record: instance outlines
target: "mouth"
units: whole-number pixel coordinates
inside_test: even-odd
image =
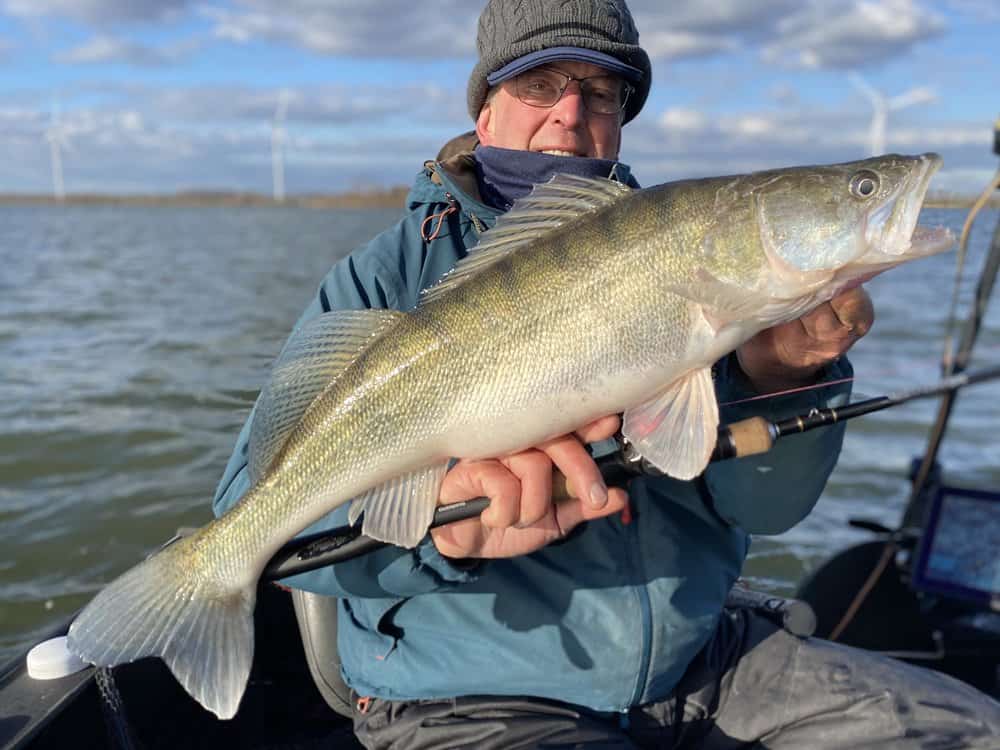
[[[933,255],[948,249],[955,243],[955,236],[949,229],[942,227],[916,226],[911,237],[909,255],[914,256]]]
[[[878,254],[886,259],[932,255],[948,249],[954,242],[954,235],[944,227],[917,226],[917,222],[931,179],[943,163],[941,157],[933,153],[922,154],[910,178],[901,183],[895,194],[870,216],[866,230],[866,238],[870,247],[878,247]]]
[[[928,153],[921,156],[908,179],[902,181],[898,189],[869,218],[865,233],[869,251],[860,258],[836,271],[834,287],[836,294],[856,286],[908,260],[935,255],[951,248],[956,240],[954,235],[948,228],[916,225],[932,177],[943,162],[937,154]]]
[[[560,149],[543,149],[539,152],[546,154],[557,156],[570,157],[583,156],[583,155],[573,151],[564,150]]]

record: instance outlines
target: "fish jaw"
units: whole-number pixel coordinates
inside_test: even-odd
[[[917,223],[931,179],[942,164],[941,156],[928,152],[920,157],[921,161],[908,184],[901,184],[892,198],[870,216],[865,232],[868,251],[855,261],[838,270],[835,276],[836,293],[855,287],[888,270],[908,261],[931,256],[947,251],[955,244],[955,235],[946,227],[921,225]]]
[[[948,248],[950,233],[941,228],[917,227],[919,216],[931,179],[943,163],[941,157],[934,153],[927,153],[920,156],[907,179],[899,182],[891,196],[867,217],[865,232],[867,251],[863,258],[873,254],[879,255],[900,256],[904,259],[935,254]]]

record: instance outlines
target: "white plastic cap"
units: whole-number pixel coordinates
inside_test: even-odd
[[[34,679],[42,680],[55,679],[70,675],[91,666],[69,651],[66,636],[61,636],[39,643],[29,651],[26,659],[28,675]]]

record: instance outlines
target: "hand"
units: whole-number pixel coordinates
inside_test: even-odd
[[[840,294],[799,319],[760,332],[737,349],[737,356],[741,367],[759,393],[771,393],[812,383],[821,369],[847,352],[853,344],[869,331],[874,321],[874,310],[871,299],[863,287],[859,286]]]
[[[610,416],[598,420],[571,434],[557,437],[534,448],[499,459],[481,460],[461,460],[447,473],[441,489],[439,503],[446,504],[481,496],[490,497],[490,504],[480,517],[450,524],[431,530],[433,541],[440,553],[451,558],[503,558],[528,554],[564,537],[580,522],[606,516],[622,510],[627,502],[627,494],[623,489],[606,487],[596,465],[583,444],[612,437],[620,427],[620,417]],[[556,503],[552,497],[552,477],[553,465],[567,477],[573,499]]]

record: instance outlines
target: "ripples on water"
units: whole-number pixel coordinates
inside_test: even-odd
[[[325,212],[289,209],[27,207],[0,207],[0,658],[85,602],[104,581],[136,561],[181,525],[198,525],[210,518],[209,502],[237,433],[276,352],[331,263],[394,220],[397,211]]]
[[[210,517],[209,502],[236,435],[276,352],[324,273],[335,260],[394,220],[396,212],[266,209],[0,206],[0,662],[84,603],[105,582],[185,525],[199,525]],[[906,495],[905,475],[911,457],[921,451],[936,403],[921,402],[852,421],[842,459],[823,500],[807,520],[783,537],[757,540],[747,572],[761,585],[784,590],[831,551],[862,538],[845,523],[854,514],[895,524]],[[870,283],[879,317],[875,330],[855,349],[858,390],[869,396],[935,381],[955,257],[950,254],[899,269]],[[970,389],[961,397],[943,454],[945,469],[969,482],[1000,486],[1000,450],[989,433],[1000,417],[1000,391],[995,384]],[[967,300],[997,215],[986,211],[976,226],[963,294]],[[982,335],[979,363],[1000,362],[1000,302],[995,302]],[[960,228],[964,213],[929,211],[927,221]]]

